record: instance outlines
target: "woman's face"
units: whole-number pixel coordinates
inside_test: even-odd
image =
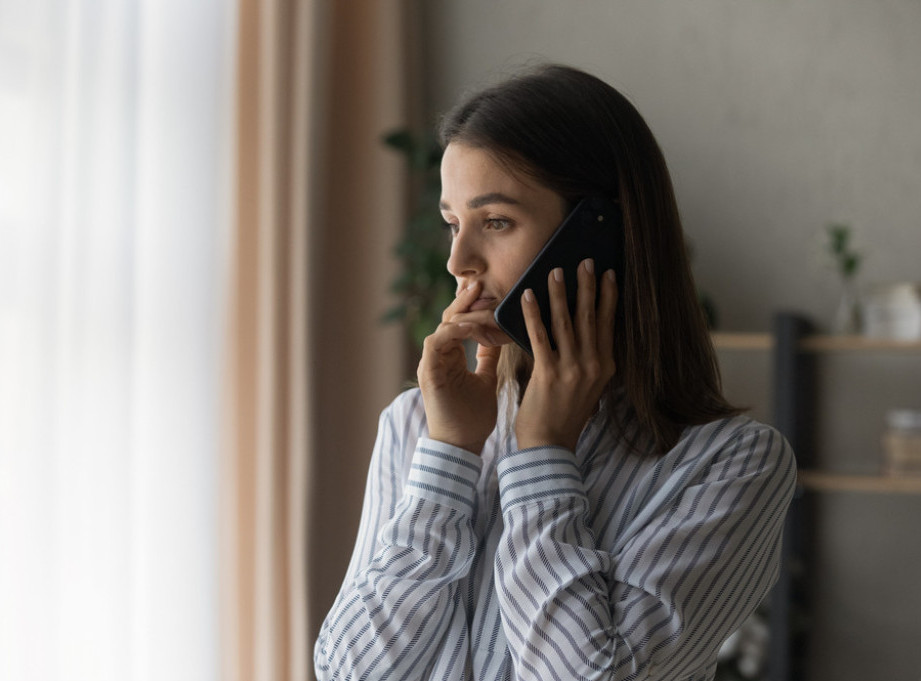
[[[487,151],[458,143],[450,143],[445,150],[441,165],[442,192],[440,206],[443,217],[450,226],[453,238],[447,268],[457,281],[460,290],[476,282],[482,283],[482,291],[470,310],[494,309],[519,278],[565,217],[565,202],[562,196],[519,173],[514,173],[498,162]]]

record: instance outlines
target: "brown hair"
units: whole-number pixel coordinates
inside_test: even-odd
[[[562,195],[571,206],[584,197],[599,196],[618,201],[624,213],[626,270],[619,284],[620,298],[614,352],[618,372],[607,391],[611,398],[616,384],[623,387],[632,415],[649,437],[654,439],[657,451],[665,452],[675,445],[684,427],[705,423],[740,412],[722,397],[718,367],[690,269],[673,188],[663,155],[647,124],[624,96],[603,81],[577,69],[559,65],[546,65],[473,95],[443,117],[438,134],[442,146],[456,142],[488,150],[501,160]],[[504,347],[503,382],[527,380],[519,362],[510,359]],[[605,402],[613,407],[619,400],[609,399]]]

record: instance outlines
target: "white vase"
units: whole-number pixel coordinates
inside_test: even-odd
[[[839,335],[851,335],[861,333],[861,306],[857,286],[853,278],[843,278],[841,295],[832,326],[832,333]]]
[[[913,283],[899,283],[890,285],[873,287],[868,293],[863,309],[863,333],[869,337],[908,341],[921,340],[921,288]]]

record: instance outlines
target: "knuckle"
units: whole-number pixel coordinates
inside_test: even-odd
[[[583,370],[577,365],[570,365],[561,370],[559,376],[561,382],[569,386],[574,386],[580,384],[584,378]]]
[[[603,370],[602,363],[596,358],[592,358],[585,361],[583,369],[586,379],[594,381],[603,375]]]
[[[558,386],[561,382],[560,374],[554,366],[550,365],[551,366],[544,366],[540,368],[536,367],[532,379],[536,378],[536,384],[544,386],[545,389],[551,390],[554,386]]]
[[[423,352],[430,352],[436,348],[438,343],[439,335],[443,333],[448,323],[447,322],[443,322],[438,325],[434,331],[423,339]]]
[[[439,331],[443,329],[444,324],[440,324],[433,332],[424,338],[423,343],[423,349],[430,349],[434,346],[437,341],[437,335]]]

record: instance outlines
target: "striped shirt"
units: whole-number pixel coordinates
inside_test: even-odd
[[[697,681],[713,678],[719,646],[764,597],[778,574],[783,521],[795,484],[795,459],[785,439],[773,429],[741,415],[686,429],[676,447],[662,456],[650,456],[651,443],[637,448],[637,429],[606,426],[600,415],[586,426],[575,452],[551,446],[518,451],[502,415],[481,456],[428,438],[420,391],[416,388],[399,396],[382,414],[368,478],[358,538],[343,586],[323,625],[314,653],[318,679],[537,681],[657,679]]]

